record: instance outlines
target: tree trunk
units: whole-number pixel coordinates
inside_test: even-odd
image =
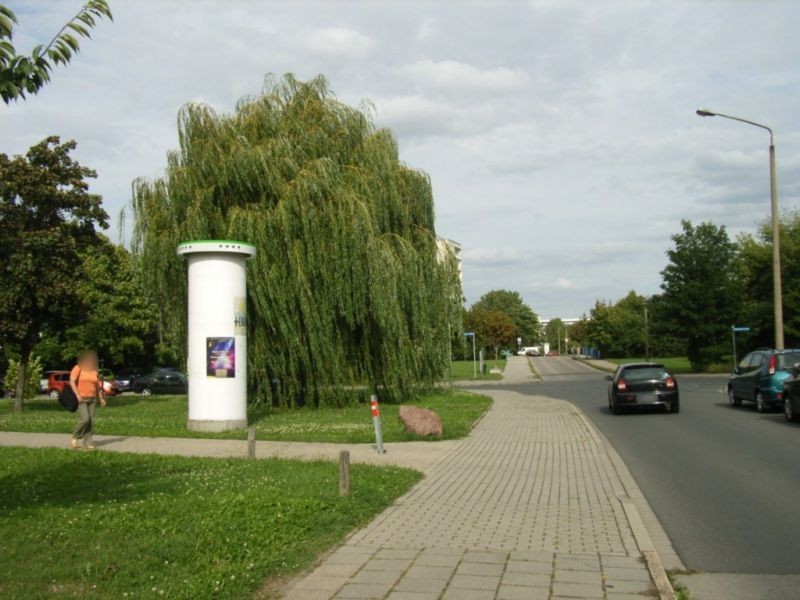
[[[23,412],[24,404],[24,397],[25,385],[27,377],[28,365],[30,357],[30,350],[23,348],[20,353],[19,371],[18,371],[15,394],[15,412],[19,413]]]

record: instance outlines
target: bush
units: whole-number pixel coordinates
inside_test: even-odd
[[[26,381],[23,395],[25,399],[31,399],[35,397],[39,390],[39,382],[42,377],[42,368],[40,359],[33,355],[29,361]],[[15,394],[19,371],[19,361],[13,358],[8,358],[8,368],[4,380],[4,386],[7,394]]]

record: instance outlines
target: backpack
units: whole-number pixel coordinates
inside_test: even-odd
[[[73,391],[72,386],[68,383],[59,394],[58,399],[59,403],[67,410],[71,412],[76,412],[78,407],[78,399]],[[80,374],[76,380],[76,386],[79,381]]]

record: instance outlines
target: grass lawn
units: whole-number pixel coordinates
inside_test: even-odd
[[[358,404],[344,408],[270,410],[255,408],[250,411],[249,421],[256,426],[258,439],[264,440],[363,443],[374,442],[374,432],[369,404]],[[214,434],[191,432],[186,429],[188,405],[186,396],[151,396],[125,395],[109,399],[107,408],[97,408],[96,434],[171,437],[203,437],[244,439],[245,431],[238,431]],[[380,404],[384,442],[394,442],[424,439],[452,439],[466,436],[475,422],[491,404],[491,398],[466,392],[441,390],[420,396],[412,404],[436,411],[442,419],[444,434],[441,438],[422,438],[404,433],[398,415],[400,404]],[[17,416],[13,411],[13,401],[0,400],[0,431],[71,433],[76,421],[75,414],[67,412],[54,400],[38,398],[26,403],[25,413]]]
[[[492,368],[497,368],[502,371],[505,366],[505,361],[501,359],[497,360],[485,360],[484,362],[487,366],[487,373],[483,376],[478,369],[477,378],[474,374],[476,370],[472,360],[452,361],[451,366],[451,376],[453,380],[498,380],[502,379],[502,375],[489,373]]]
[[[0,448],[0,557],[0,598],[31,600],[49,598],[249,598],[266,580],[301,571],[312,563],[316,556],[368,521],[418,480],[421,474],[407,469],[352,465],[351,495],[341,499],[338,494],[338,472],[335,462],[306,462],[282,460],[205,459],[46,449]]]
[[[687,357],[669,357],[665,358],[651,358],[651,362],[656,362],[664,364],[667,370],[675,374],[687,374],[694,373]],[[704,373],[729,373],[732,369],[731,365],[727,363],[711,365]],[[618,364],[630,362],[645,362],[645,357],[636,357],[632,358],[610,358],[605,360]]]

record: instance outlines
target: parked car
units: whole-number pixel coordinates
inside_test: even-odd
[[[783,389],[784,409],[784,415],[787,421],[796,421],[800,420],[800,363],[796,363],[791,370],[790,376],[783,381],[782,385]]]
[[[552,350],[546,353],[546,357],[556,357],[560,356],[560,353],[559,352],[555,350]]]
[[[158,369],[147,375],[137,378],[133,384],[133,391],[144,395],[163,394],[187,394],[187,381],[185,376],[181,373],[172,369]]]
[[[727,388],[730,406],[740,406],[742,401],[755,403],[758,411],[763,413],[784,407],[783,388],[783,382],[790,376],[794,365],[800,361],[800,350],[796,349],[777,350],[765,348],[754,351],[746,355],[739,363],[729,378]]]
[[[680,404],[678,384],[674,376],[666,370],[663,364],[657,363],[629,363],[619,365],[613,375],[607,375],[606,379],[610,382],[608,388],[608,406],[612,413],[616,415],[629,408],[654,407],[665,407],[672,413],[680,413]]]
[[[61,370],[57,371],[49,371],[48,380],[46,392],[51,399],[58,399],[59,395],[63,390],[66,385],[69,385],[70,371]]]
[[[119,386],[120,392],[133,391],[133,385],[136,379],[143,376],[145,372],[141,369],[133,368],[120,369],[116,374],[116,380]]]

